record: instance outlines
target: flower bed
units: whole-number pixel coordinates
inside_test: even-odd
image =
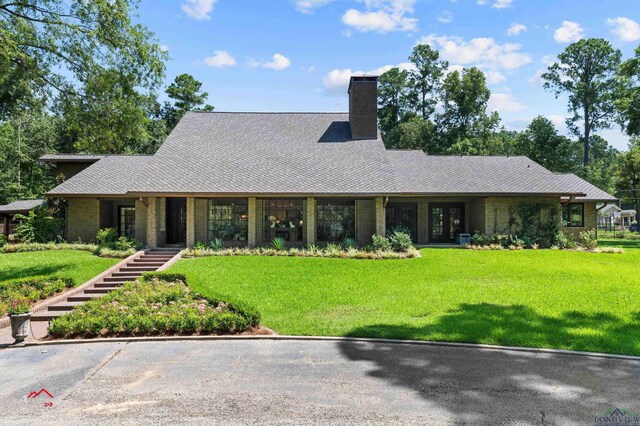
[[[205,248],[188,248],[182,251],[182,257],[189,257],[228,256],[274,256],[307,257],[342,258],[349,259],[400,259],[417,258],[421,256],[419,250],[411,247],[405,251],[377,250],[364,250],[353,248],[346,249],[337,247],[326,247],[324,248],[292,248],[280,250],[273,248],[225,248],[221,249]]]
[[[0,247],[0,253],[30,252],[52,250],[74,250],[87,251],[95,254],[100,257],[117,258],[125,258],[132,255],[137,251],[133,248],[125,250],[115,250],[99,246],[94,244],[78,243],[58,243],[50,242],[48,243],[20,243],[12,244],[10,243]]]
[[[186,279],[182,274],[146,274],[139,281],[127,283],[99,299],[87,302],[68,314],[54,320],[49,327],[49,334],[54,337],[138,336],[167,334],[171,335],[214,334],[237,334],[257,326],[259,322],[259,314],[254,310],[238,303],[230,303],[192,293],[185,283]]]
[[[33,279],[4,283],[0,286],[0,316],[8,313],[10,306],[19,303],[26,304],[34,303],[47,298],[68,288],[76,286],[74,282],[71,278],[49,277],[47,278]]]

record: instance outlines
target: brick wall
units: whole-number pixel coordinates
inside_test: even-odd
[[[208,231],[208,225],[207,221],[208,213],[208,199],[195,199],[195,241],[209,244]]]
[[[367,244],[371,242],[371,238],[376,232],[375,202],[372,198],[371,200],[356,200],[356,239],[359,245]]]
[[[99,229],[100,223],[100,204],[98,199],[94,198],[69,198],[67,204],[67,220],[66,237],[67,241],[74,241],[81,240],[84,242],[94,242],[96,234]]]
[[[135,201],[136,214],[135,221],[135,239],[147,245],[147,237],[146,239],[147,231],[147,207],[144,201],[138,200]]]

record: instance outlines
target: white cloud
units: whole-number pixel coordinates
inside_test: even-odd
[[[616,18],[610,18],[606,21],[609,26],[613,27],[611,31],[614,35],[618,37],[621,41],[626,42],[632,42],[640,40],[640,24],[634,20],[624,17],[618,17]]]
[[[289,67],[291,63],[290,59],[279,53],[277,53],[272,56],[272,60],[269,62],[259,62],[253,59],[248,62],[248,65],[253,68],[259,67],[271,69],[278,71],[284,70]]]
[[[528,79],[528,81],[529,85],[539,87],[543,86],[544,83],[544,79],[542,78],[542,74],[546,71],[542,69],[538,69],[534,75]]]
[[[438,21],[442,23],[446,23],[447,24],[452,22],[453,20],[453,13],[449,11],[443,11],[437,18]]]
[[[526,107],[515,99],[511,94],[499,93],[492,93],[488,102],[488,111],[496,111],[500,113],[505,112],[513,112],[522,110],[526,108]]]
[[[164,52],[168,52],[169,51],[169,47],[167,45],[163,44],[159,44],[158,46],[160,50]]]
[[[313,13],[314,9],[325,5],[335,0],[291,0],[295,8],[300,12],[307,14]]]
[[[234,66],[236,65],[236,60],[226,51],[222,50],[214,51],[214,55],[210,57],[206,57],[203,61],[207,65],[214,68],[220,68]]]
[[[208,20],[212,17],[210,15],[217,0],[185,0],[181,5],[181,10],[185,13],[190,17],[197,20]]]
[[[510,7],[513,1],[514,0],[497,0],[493,3],[492,7],[497,9],[501,9]]]
[[[513,0],[494,0],[491,7],[493,8],[500,9],[506,8],[510,7],[513,2]],[[487,0],[478,0],[475,2],[479,5],[486,5],[490,2]]]
[[[498,71],[492,70],[486,70],[488,71],[484,71],[486,78],[487,84],[494,85],[502,82],[506,80],[506,78],[503,74]]]
[[[323,79],[323,84],[326,95],[346,95],[348,86],[351,76],[364,75],[380,75],[395,67],[396,67],[402,70],[410,70],[415,68],[413,64],[408,62],[404,62],[396,65],[385,65],[369,71],[365,71],[348,69],[335,69],[329,72]]]
[[[517,36],[521,33],[527,31],[527,27],[525,25],[517,23],[515,23],[511,25],[507,31],[508,36]]]
[[[584,30],[580,24],[575,22],[569,21],[563,21],[561,26],[555,30],[554,35],[554,40],[558,43],[572,43],[578,41],[584,37]]]
[[[417,44],[427,44],[434,48],[439,50],[442,58],[452,63],[463,65],[474,65],[484,69],[495,70],[505,69],[510,70],[516,69],[530,63],[531,59],[529,55],[520,52],[521,44],[507,43],[501,44],[497,42],[492,38],[476,38],[466,41],[462,37],[448,36],[439,36],[432,34],[418,40]]]
[[[405,16],[413,13],[415,0],[361,0],[365,5],[365,11],[361,11],[353,8],[346,11],[342,18],[342,22],[346,25],[362,32],[374,32],[385,33],[393,31],[415,31],[417,28],[417,19]]]

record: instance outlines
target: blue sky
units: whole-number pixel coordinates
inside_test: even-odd
[[[477,66],[486,72],[492,94],[490,108],[499,112],[507,129],[521,130],[538,114],[549,117],[563,131],[567,99],[556,99],[542,88],[539,75],[570,42],[587,37],[605,37],[628,58],[640,43],[640,2],[636,0],[593,1],[589,0],[310,0],[142,0],[139,12],[141,22],[155,33],[160,43],[167,48],[171,58],[167,66],[167,82],[182,73],[189,73],[202,82],[211,103],[220,111],[347,111],[346,86],[350,74],[365,72],[381,72],[392,66],[407,66],[407,58],[416,42],[426,42],[439,50],[452,67]],[[624,150],[628,139],[615,129],[599,132],[616,147]]]

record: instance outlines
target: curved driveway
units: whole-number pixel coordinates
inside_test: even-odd
[[[434,346],[342,341],[227,340],[223,341],[175,341],[57,345],[0,350],[0,424],[64,423],[69,424],[107,423],[116,424],[164,423],[197,424],[230,424],[265,423],[292,424],[359,424],[363,423],[428,424],[594,424],[594,416],[614,406],[640,413],[640,363],[635,361],[550,354]],[[53,395],[52,399],[43,394],[29,400],[23,396],[43,388]]]

